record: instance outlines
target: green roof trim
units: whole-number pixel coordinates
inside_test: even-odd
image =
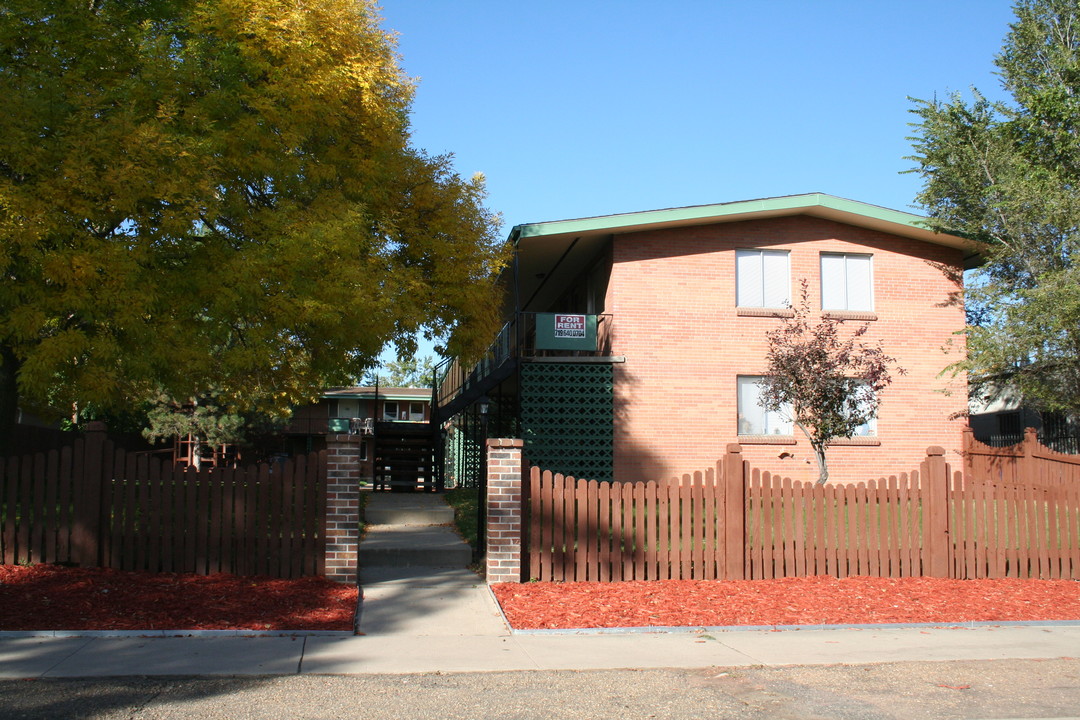
[[[381,400],[400,400],[418,402],[431,402],[431,390],[424,388],[408,389],[396,388],[387,390],[380,390],[377,397]],[[321,396],[324,399],[363,399],[374,400],[376,394],[373,388],[339,388],[325,390]],[[401,392],[401,390],[415,390],[415,392]]]
[[[509,239],[514,244],[527,238],[562,235],[583,235],[641,231],[656,228],[744,220],[763,217],[809,214],[953,247],[972,248],[971,242],[957,236],[934,232],[927,227],[925,217],[821,193],[805,194],[717,204],[668,209],[568,220],[517,225],[511,231]]]

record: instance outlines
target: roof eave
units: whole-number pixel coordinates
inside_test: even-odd
[[[977,246],[969,239],[930,230],[925,217],[821,193],[811,193],[771,198],[568,220],[517,225],[512,230],[508,239],[516,246],[522,239],[572,235],[576,236],[636,232],[710,223],[719,223],[804,214],[869,228],[896,235],[959,249],[977,250]]]

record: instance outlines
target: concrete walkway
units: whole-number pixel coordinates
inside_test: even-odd
[[[239,637],[205,636],[169,637],[0,637],[0,678],[178,675],[222,676],[243,675],[440,673],[532,670],[639,669],[893,663],[891,662],[1074,658],[1080,645],[1080,626],[786,630],[718,631],[695,633],[641,633],[563,635],[476,634],[474,624],[460,630],[444,627],[441,634],[421,634],[414,629],[400,634],[358,636]]]
[[[367,563],[360,568],[364,598],[359,637],[348,633],[316,633],[289,637],[232,633],[182,633],[182,637],[149,637],[144,634],[30,636],[24,633],[0,633],[0,678],[204,675],[381,674],[530,670],[632,669],[887,663],[892,662],[1060,658],[1080,655],[1080,623],[962,627],[896,627],[796,629],[718,629],[674,632],[512,633],[484,581],[463,567],[460,541],[449,527],[425,525],[433,517],[422,514],[442,503],[438,495],[398,496],[377,494],[371,498],[377,520],[384,504],[424,505],[405,509],[421,513],[406,522],[416,533],[402,529],[396,521],[371,526],[361,550],[380,547],[403,562],[397,566]]]

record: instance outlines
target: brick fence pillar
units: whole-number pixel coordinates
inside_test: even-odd
[[[327,436],[327,501],[325,575],[330,580],[347,583],[355,583],[357,578],[359,531],[359,493],[360,463],[362,436],[343,434]]]
[[[486,579],[489,584],[505,582],[520,582],[522,578],[523,470],[522,457],[523,439],[487,439],[487,489],[486,506],[487,510]]]

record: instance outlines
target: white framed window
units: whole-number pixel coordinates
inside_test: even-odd
[[[397,416],[398,410],[398,403],[395,401],[384,401],[383,410],[383,419],[389,421],[395,421],[399,418]]]
[[[332,409],[333,414],[332,417],[341,418],[349,418],[358,417],[360,412],[360,401],[356,399],[339,399],[332,402],[336,405]]]
[[[767,411],[761,406],[761,390],[762,376],[737,376],[738,435],[792,435],[793,427],[789,410],[777,412]]]
[[[424,421],[424,404],[420,402],[410,402],[409,407],[409,420],[414,421]]]
[[[867,254],[831,253],[820,253],[821,279],[821,301],[823,310],[874,311],[873,290],[872,256]]]
[[[790,305],[791,290],[789,250],[736,249],[736,267],[737,307],[785,308]]]

